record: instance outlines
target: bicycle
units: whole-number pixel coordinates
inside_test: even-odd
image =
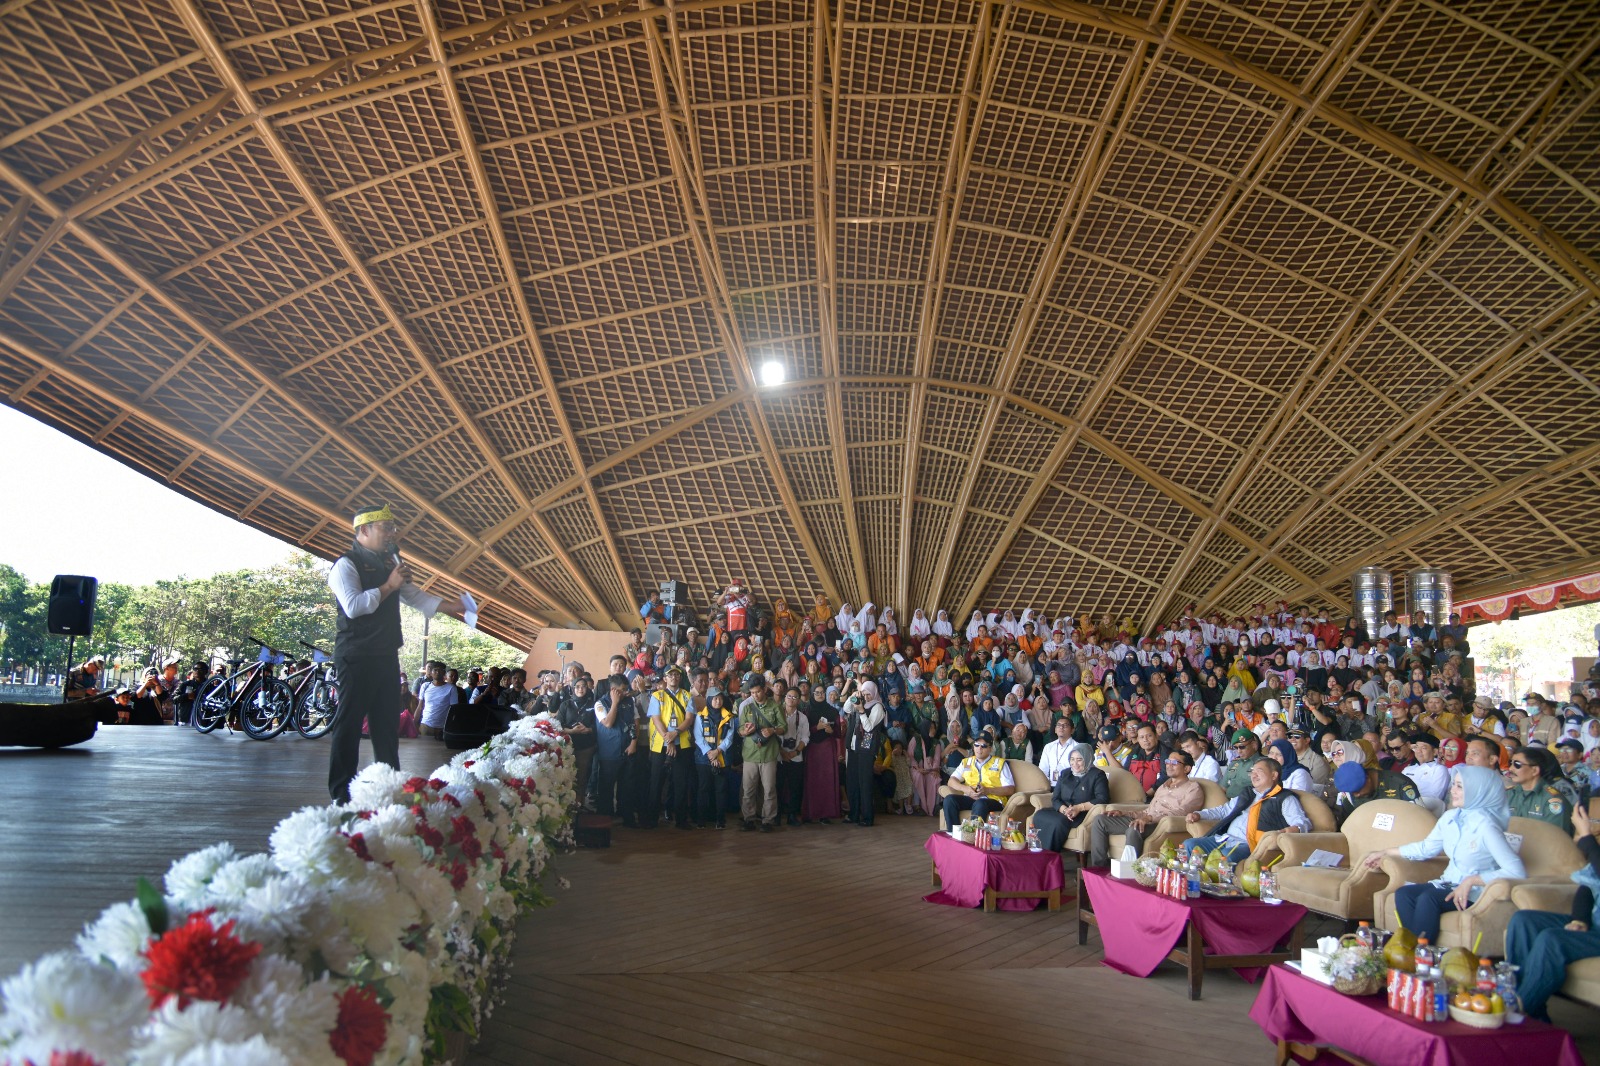
[[[294,686],[294,723],[301,735],[308,739],[316,739],[326,734],[331,728],[337,714],[337,676],[331,660],[322,649],[300,640],[302,646],[313,652],[313,658],[303,669],[289,676],[300,676],[301,680]]]
[[[274,676],[271,668],[276,665],[262,658],[242,669],[245,659],[230,659],[225,662],[232,672],[225,676],[211,678],[203,683],[194,701],[191,717],[197,731],[207,734],[226,722],[230,732],[237,720],[249,735],[256,736],[256,731],[264,731],[275,717],[286,721],[294,706],[293,693],[289,685]],[[253,641],[265,651],[271,651],[270,645],[252,636]]]

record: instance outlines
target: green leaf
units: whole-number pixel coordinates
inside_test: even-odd
[[[145,877],[140,877],[137,882],[136,893],[136,904],[144,914],[153,934],[158,937],[166,933],[169,922],[169,912],[164,898],[159,890]]]

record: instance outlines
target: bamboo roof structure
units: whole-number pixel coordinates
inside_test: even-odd
[[[991,0],[149,0],[0,0],[0,399],[222,511],[329,557],[344,549],[355,504],[392,500],[410,553],[436,589],[473,591],[488,630],[524,646],[544,625],[616,627],[663,578],[684,579],[698,599],[741,577],[762,597],[946,608],[957,619],[978,605],[1108,612],[1149,626],[1189,603],[1237,612],[1260,600],[1346,604],[1350,574],[1364,564],[1444,567],[1462,592],[1600,569],[1600,14],[1594,0]]]

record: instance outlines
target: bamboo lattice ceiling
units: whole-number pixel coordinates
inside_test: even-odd
[[[1367,562],[1448,567],[1459,588],[1600,567],[1600,6],[1571,2],[1068,0],[592,3],[305,0],[5,0],[0,18],[0,397],[217,508],[328,556],[344,549],[352,504],[389,498],[411,517],[405,540],[436,585],[485,598],[484,627],[522,644],[544,624],[614,625],[661,578],[684,578],[699,596],[742,576],[762,595],[924,605],[1071,607],[1152,622],[1191,600],[1232,610],[1280,598],[1343,602],[1350,571]],[[787,366],[788,384],[757,384],[769,358]]]

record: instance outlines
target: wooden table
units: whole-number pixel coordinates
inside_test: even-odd
[[[958,841],[944,833],[933,833],[924,845],[931,858],[932,884],[938,891],[925,898],[930,902],[961,906],[976,906],[980,899],[984,911],[993,912],[999,909],[1022,909],[999,907],[1000,901],[1023,900],[1044,900],[1049,911],[1059,911],[1064,882],[1059,855],[1053,852],[987,851]],[[955,875],[959,883],[945,890],[945,879]],[[945,864],[945,874],[941,876],[940,865]]]
[[[1271,950],[1250,952],[1208,953],[1199,921],[1194,920],[1194,903],[1247,907],[1252,901],[1187,901],[1162,896],[1133,882],[1121,882],[1098,870],[1085,871],[1081,866],[1077,873],[1078,911],[1078,944],[1085,945],[1091,925],[1100,931],[1105,942],[1105,930],[1094,910],[1090,882],[1131,887],[1143,894],[1189,912],[1183,918],[1183,934],[1178,943],[1165,953],[1164,959],[1182,965],[1187,972],[1189,999],[1201,999],[1204,971],[1212,969],[1245,970],[1263,968],[1299,957],[1303,941],[1304,908],[1286,902],[1278,907],[1294,907],[1299,913],[1286,937],[1277,937],[1270,946]],[[1154,970],[1155,962],[1142,974],[1110,960],[1108,955],[1107,963],[1137,976],[1144,976]],[[1290,917],[1294,912],[1284,912],[1284,917]]]

